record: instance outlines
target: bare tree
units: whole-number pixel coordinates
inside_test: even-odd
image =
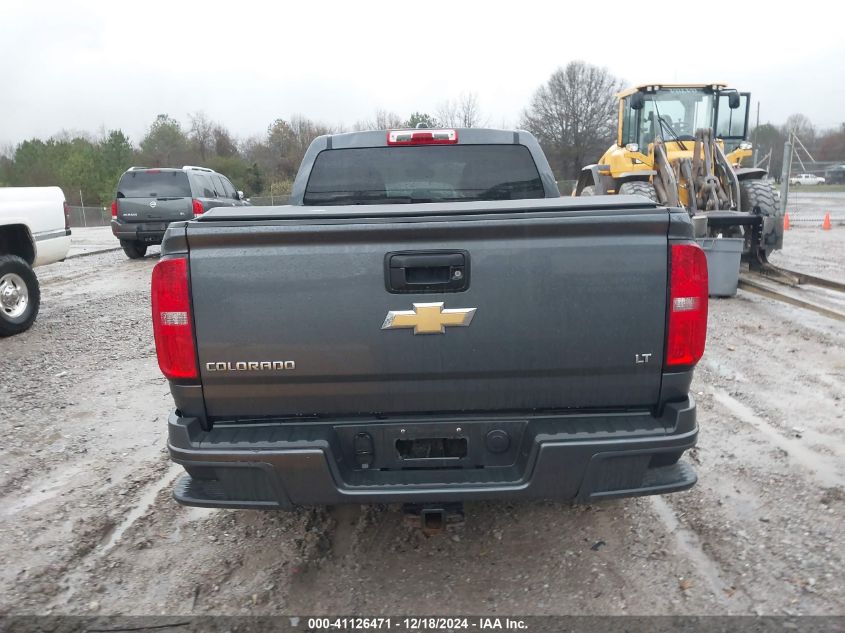
[[[65,128],[50,137],[53,141],[60,142],[71,142],[75,139],[82,139],[92,143],[97,143],[97,137],[92,133],[85,131],[73,129],[67,129]]]
[[[476,93],[467,93],[461,96],[458,106],[458,113],[460,121],[460,126],[466,128],[476,127],[483,125],[482,120],[482,116],[477,95]]]
[[[445,126],[458,127],[458,120],[457,105],[455,101],[447,100],[438,105],[435,116],[440,123]]]
[[[573,61],[553,73],[546,84],[537,89],[528,108],[523,112],[522,127],[532,132],[540,141],[559,177],[572,178],[576,177],[582,166],[598,159],[602,152],[613,140],[617,114],[615,94],[621,89],[621,83],[604,68],[594,66],[582,61]]]
[[[374,118],[356,122],[352,128],[357,131],[372,130],[385,130],[398,128],[402,127],[402,119],[396,114],[387,110],[377,109]]]
[[[798,136],[801,141],[806,144],[814,142],[816,134],[814,126],[808,117],[801,113],[795,113],[790,115],[787,119],[784,127],[784,131],[787,135],[791,132]]]
[[[297,153],[302,157],[313,140],[319,136],[329,134],[332,132],[331,128],[321,123],[313,121],[302,115],[292,115],[290,122],[290,126],[296,141],[297,149]]]
[[[476,93],[462,93],[457,99],[444,101],[437,107],[436,117],[439,122],[446,126],[468,128],[481,126],[485,124],[483,120],[478,98]]]
[[[266,158],[267,147],[263,138],[257,135],[253,135],[240,141],[240,150],[245,159],[251,162],[262,161]]]
[[[833,161],[840,160],[845,157],[845,123],[841,123],[839,128],[832,129],[822,132],[817,141],[817,146],[814,151],[814,155],[818,160],[825,161]],[[0,150],[0,155],[2,155],[2,150]]]
[[[193,149],[197,151],[202,161],[207,160],[213,151],[215,142],[214,133],[215,124],[210,120],[204,112],[200,111],[189,115],[191,124],[188,137]]]

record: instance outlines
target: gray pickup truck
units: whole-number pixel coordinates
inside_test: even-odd
[[[691,488],[697,476],[680,457],[697,439],[695,405],[689,391],[694,366],[703,353],[707,313],[707,269],[703,253],[694,243],[688,214],[637,196],[562,198],[538,142],[527,132],[476,129],[365,132],[318,137],[310,146],[296,178],[289,207],[217,208],[193,220],[169,225],[152,278],[152,308],[159,365],[170,383],[176,409],[169,419],[169,455],[188,472],[175,484],[175,499],[186,505],[237,508],[279,508],[348,502],[438,504],[484,499],[542,498],[580,501],[671,492]]]

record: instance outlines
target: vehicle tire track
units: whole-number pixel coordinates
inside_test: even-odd
[[[738,601],[742,612],[750,612],[753,604],[752,600],[743,589],[738,589],[729,599],[726,593],[738,585],[735,581],[728,581],[726,573],[717,562],[710,557],[704,549],[700,536],[694,531],[682,526],[678,517],[670,502],[662,496],[651,496],[649,500],[655,513],[669,533],[673,535],[678,549],[695,567],[698,572],[707,582],[709,588],[716,600],[732,613],[737,613],[736,607]]]
[[[785,453],[790,461],[813,474],[816,479],[827,487],[833,488],[845,486],[845,478],[837,471],[837,467],[841,465],[842,461],[841,457],[831,457],[805,447],[783,436],[778,429],[764,420],[755,413],[752,408],[737,400],[721,389],[712,389],[712,396],[716,401],[727,409],[740,420],[754,428],[762,437]]]
[[[110,515],[99,522],[95,521],[92,528],[86,523],[81,524],[82,530],[80,544],[70,550],[63,566],[67,571],[50,579],[57,585],[65,585],[44,605],[49,609],[68,603],[76,593],[78,587],[85,587],[90,581],[90,567],[96,565],[121,543],[123,536],[139,519],[148,514],[162,490],[175,479],[181,470],[180,466],[162,461],[156,473],[163,469],[164,473],[137,489],[131,499],[133,503],[126,503],[125,496],[121,505],[127,509],[121,518]]]

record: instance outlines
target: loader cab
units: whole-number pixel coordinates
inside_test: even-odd
[[[636,86],[618,93],[618,122],[616,142],[594,164],[583,166],[573,191],[573,197],[610,194],[639,195],[667,206],[686,208],[692,217],[706,215],[707,221],[696,224],[700,236],[744,237],[743,252],[748,261],[764,262],[771,252],[783,246],[783,224],[770,187],[763,179],[767,171],[747,162],[753,158],[752,144],[747,141],[750,95],[717,83],[704,84],[648,84]]]
[[[728,146],[737,145],[746,139],[747,135],[750,95],[715,84],[703,86],[641,86],[620,94],[618,147],[626,147],[636,145],[639,151],[647,154],[649,145],[658,137],[666,142],[693,141],[696,129],[712,128],[717,138],[724,140]]]

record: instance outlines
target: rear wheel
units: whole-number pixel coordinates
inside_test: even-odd
[[[618,195],[638,195],[643,196],[655,202],[659,202],[655,188],[650,182],[639,181],[624,182],[619,188]]]
[[[742,210],[764,217],[762,233],[756,237],[755,232],[750,230],[746,234],[746,246],[749,256],[759,261],[766,261],[773,250],[781,247],[783,238],[783,225],[775,219],[771,220],[765,218],[774,218],[778,212],[776,205],[773,188],[768,182],[761,180],[742,180],[740,184],[740,198]],[[760,243],[753,243],[759,240]]]
[[[27,262],[18,256],[10,255],[0,256],[0,336],[9,336],[23,332],[31,327],[38,313],[40,304],[40,290],[37,278],[34,272]]]
[[[147,245],[139,242],[126,240],[121,240],[121,245],[126,255],[131,259],[137,259],[142,258],[145,256],[147,249]]]

